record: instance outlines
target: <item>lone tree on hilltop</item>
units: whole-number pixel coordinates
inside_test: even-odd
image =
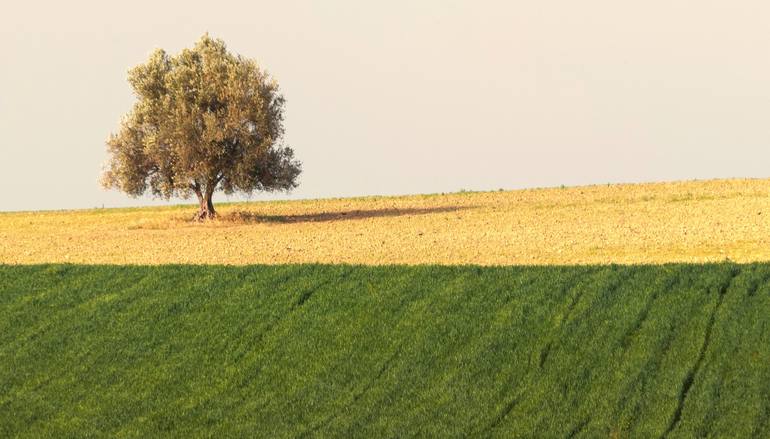
[[[194,194],[199,201],[198,221],[216,217],[211,195],[219,189],[226,193],[287,190],[296,188],[301,166],[294,158],[292,149],[283,144],[283,110],[285,101],[276,82],[252,60],[228,53],[224,41],[210,38],[207,33],[193,47],[171,57],[161,49],[154,51],[148,61],[130,70],[128,79],[138,99],[133,108],[124,118],[118,133],[110,135],[107,146],[110,158],[102,177],[102,186],[120,190],[136,197],[148,191],[156,196],[166,198],[177,196],[187,199]]]

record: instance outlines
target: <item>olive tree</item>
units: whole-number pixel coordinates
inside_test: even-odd
[[[188,198],[195,194],[199,203],[196,220],[212,219],[216,214],[212,200],[213,193],[220,190],[228,194],[236,192],[250,194],[256,191],[287,191],[296,187],[301,168],[291,149],[283,144],[283,121],[284,99],[275,80],[252,60],[230,53],[222,40],[210,38],[206,33],[193,47],[173,56],[160,49],[153,52],[147,62],[130,69],[128,79],[137,99],[132,109],[123,119],[118,134],[111,134],[107,142],[109,159],[102,177],[103,186],[120,190],[134,196],[148,193],[167,199],[173,196]]]

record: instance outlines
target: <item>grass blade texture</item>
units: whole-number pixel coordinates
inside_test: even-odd
[[[419,436],[566,437],[770,437],[770,264],[544,267],[281,265],[269,266],[89,266],[67,265],[0,266],[0,437],[122,436],[371,437]]]

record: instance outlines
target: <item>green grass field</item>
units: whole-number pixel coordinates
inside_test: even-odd
[[[770,437],[770,265],[700,265],[545,267],[355,266],[311,265],[226,267],[208,266],[0,266],[0,437],[149,437],[304,437],[496,436],[507,437]]]

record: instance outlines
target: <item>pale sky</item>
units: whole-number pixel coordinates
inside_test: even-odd
[[[107,207],[168,203],[147,198],[136,199],[98,187],[98,176],[106,157],[104,141],[134,100],[125,75],[129,68],[144,61],[155,47],[174,53],[193,44],[205,31],[225,41],[231,51],[255,59],[279,81],[286,100],[286,138],[305,167],[298,190],[277,198],[308,198],[384,194],[403,194],[648,181],[770,176],[770,2],[749,0],[547,1],[271,1],[209,1],[93,1],[8,2],[0,13],[0,182],[4,192],[0,210],[17,210]],[[226,201],[222,193],[214,201]]]

